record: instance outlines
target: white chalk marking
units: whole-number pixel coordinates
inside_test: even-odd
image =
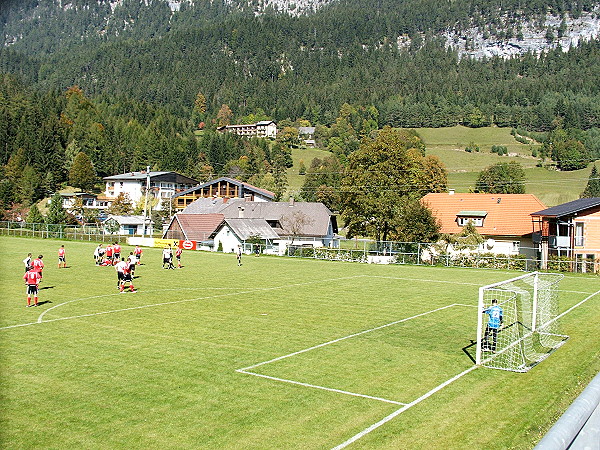
[[[392,413],[381,420],[355,435],[346,441],[333,448],[333,450],[340,450],[344,448],[365,436],[367,434],[383,425],[405,411],[426,399],[458,379],[476,369],[478,366],[473,366],[439,385],[417,399]]]
[[[237,372],[264,378],[271,380],[293,384],[302,386],[312,388],[339,393],[352,396],[361,397],[369,399],[374,400],[400,405],[407,405],[404,403],[388,399],[363,394],[355,393],[338,389],[315,385],[287,379],[280,378],[252,372],[246,371],[242,369],[239,369],[235,371]]]

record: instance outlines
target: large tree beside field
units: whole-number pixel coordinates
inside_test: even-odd
[[[367,236],[379,240],[417,240],[431,241],[437,236],[438,228],[428,209],[420,206],[419,199],[428,192],[441,192],[447,188],[447,178],[445,170],[437,158],[424,156],[424,144],[416,133],[406,130],[397,130],[386,126],[372,138],[364,138],[358,150],[348,156],[348,166],[342,181],[342,216],[348,229],[348,237],[359,236]]]

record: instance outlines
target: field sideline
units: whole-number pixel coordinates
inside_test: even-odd
[[[246,255],[240,268],[232,254],[183,252],[183,270],[162,270],[160,249],[146,249],[135,276],[136,293],[118,294],[114,268],[94,266],[92,255],[96,243],[0,237],[0,254],[6,266],[0,273],[0,403],[0,447],[7,448],[234,448],[238,449],[417,448],[531,448],[600,370],[600,278],[592,275],[567,275],[561,284],[560,311],[575,307],[562,318],[563,332],[571,337],[565,345],[528,373],[522,374],[473,367],[478,286],[517,276],[516,272],[409,266],[384,266]],[[44,254],[45,267],[39,308],[26,308],[22,260],[28,252]],[[58,269],[56,252],[63,242],[67,251],[67,269]]]

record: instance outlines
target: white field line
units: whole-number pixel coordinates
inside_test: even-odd
[[[473,366],[439,385],[417,399],[392,413],[379,421],[360,432],[344,442],[333,448],[333,450],[339,450],[344,448],[365,436],[367,434],[383,425],[410,408],[425,400],[442,389],[458,379],[476,369],[478,366]]]
[[[472,286],[476,286],[478,287],[482,285],[480,283],[460,282],[449,280],[439,280],[425,279],[405,277],[384,276],[374,275],[364,275],[365,277],[372,278],[376,278],[396,280],[411,281],[423,282],[432,283],[439,283],[461,285]]]
[[[3,330],[45,323],[89,317],[128,311],[183,303],[209,299],[228,297],[236,295],[242,295],[260,292],[290,288],[320,283],[345,280],[364,277],[362,275],[343,277],[319,280],[301,283],[289,284],[264,288],[260,288],[233,292],[209,296],[205,296],[188,299],[169,301],[111,310],[52,319],[40,321],[40,318],[35,322],[26,323],[0,327],[0,330]],[[76,301],[83,300],[83,298],[69,301],[55,306],[57,307]],[[121,294],[105,294],[100,296],[86,298],[97,298],[105,296],[113,296]],[[172,290],[180,290],[178,289],[164,289],[165,291]],[[155,290],[154,292],[160,292],[163,290]],[[46,313],[42,313],[42,316]]]
[[[449,308],[456,306],[470,307],[470,305],[457,304],[453,304],[415,315],[411,317],[392,322],[381,326],[369,329],[311,347],[250,366],[241,369],[237,369],[236,372],[255,376],[276,381],[289,383],[306,387],[318,389],[359,397],[400,405],[406,405],[406,403],[400,402],[393,400],[345,391],[338,389],[305,383],[293,380],[274,377],[250,371],[251,369],[294,356],[354,337],[384,328]]]
[[[482,285],[480,283],[460,282],[449,280],[439,280],[425,279],[405,277],[401,277],[373,275],[363,275],[364,277],[371,278],[377,278],[397,280],[412,281],[422,282],[437,283],[441,283],[461,285],[470,286],[476,286],[480,287]],[[587,291],[565,290],[559,289],[558,291],[567,293],[584,294],[591,294]],[[565,276],[566,279],[570,277]],[[569,278],[574,278],[573,276]]]
[[[37,323],[41,323],[45,314],[54,309],[65,305],[71,303],[79,301],[86,300],[108,297],[120,295],[120,293],[115,293],[111,294],[104,294],[95,296],[78,298],[67,301],[56,305],[49,308],[42,313],[37,319]],[[191,290],[231,290],[235,288],[212,288],[198,287],[196,288],[168,288],[143,291],[145,295],[147,293],[162,292],[172,291]]]
[[[332,450],[340,450],[344,448],[363,437],[367,434],[383,425],[411,407],[426,399],[438,391],[470,372],[476,369],[479,366],[472,366],[472,367],[459,374],[447,381],[400,409],[387,416],[378,422],[368,427],[346,441],[333,448]],[[552,321],[557,320],[583,304],[593,297],[599,294],[600,290],[591,294],[587,297],[558,316]]]
[[[308,348],[259,363],[243,368],[237,370],[240,371],[245,372],[260,366],[282,360],[291,357],[339,342],[348,339],[378,330],[404,322],[442,310],[455,306],[454,304],[446,306],[422,313],[413,316],[376,327],[339,338]]]
[[[279,378],[257,373],[246,371],[242,369],[238,369],[236,372],[255,376],[265,378],[271,380],[293,384],[311,388],[319,389],[352,396],[361,397],[369,399],[374,400],[400,405],[406,405],[406,403],[396,401],[379,397],[371,396],[363,394],[355,393],[338,389],[315,385],[287,379]]]

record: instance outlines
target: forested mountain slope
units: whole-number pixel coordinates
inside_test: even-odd
[[[304,3],[303,14],[277,14],[272,7],[289,12],[296,3],[286,2],[121,0],[117,1],[59,0],[44,2],[29,0],[3,2],[1,18],[4,42],[0,57],[0,71],[22,74],[30,85],[45,89],[80,85],[88,95],[126,96],[171,107],[180,114],[189,109],[198,91],[207,97],[209,111],[227,103],[238,116],[261,108],[274,119],[305,117],[314,122],[331,123],[343,103],[376,105],[386,123],[409,126],[434,126],[453,125],[477,106],[495,123],[494,116],[502,116],[500,125],[523,125],[541,129],[549,126],[543,114],[530,110],[534,107],[555,106],[558,97],[580,109],[597,102],[598,44],[593,40],[568,53],[553,49],[567,30],[546,29],[548,15],[573,21],[584,16],[595,24],[598,2],[582,0],[568,2],[476,0],[464,2],[430,0],[380,1],[352,0]],[[476,61],[460,57],[472,49],[476,36],[500,42],[519,37],[526,22],[543,33],[550,31],[547,41],[549,51],[540,58],[531,52],[517,59],[492,58]],[[454,114],[444,113],[437,119],[424,108],[455,108]],[[580,118],[580,127],[596,126],[586,118]],[[448,46],[454,41],[460,51]]]
[[[339,180],[349,157],[364,137],[388,124],[393,127],[498,126],[518,129],[520,138],[543,142],[539,160],[564,170],[581,168],[600,156],[600,79],[599,2],[587,0],[468,0],[334,0],[330,1],[250,0],[10,0],[0,2],[0,167],[0,201],[5,209],[17,203],[29,204],[69,182],[75,157],[84,152],[98,177],[152,166],[155,170],[176,170],[201,180],[219,174],[235,176],[283,195],[287,186],[285,174],[291,163],[289,145],[298,144],[288,132],[299,126],[316,125],[318,143],[335,157],[310,164],[309,171],[324,171],[312,181],[315,186],[327,185],[332,207],[338,202]],[[231,122],[249,123],[267,118],[277,120],[283,132],[276,143],[253,142],[214,132],[216,126]],[[304,199],[316,200],[316,188],[302,190]]]

